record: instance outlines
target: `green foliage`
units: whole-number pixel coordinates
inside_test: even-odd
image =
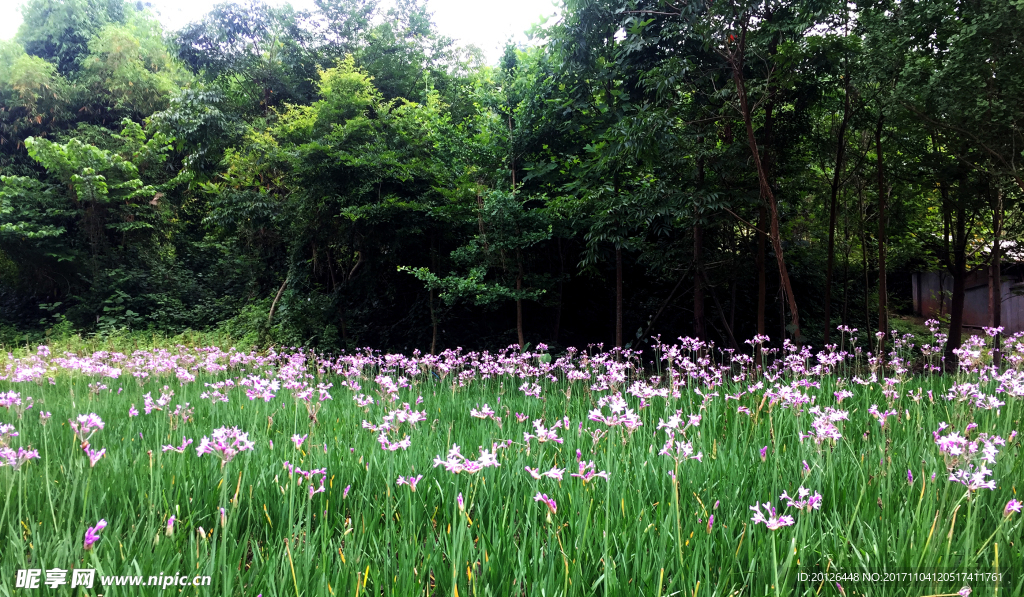
[[[123,23],[132,9],[122,0],[31,0],[22,7],[23,19],[16,38],[29,54],[42,58],[55,65],[61,74],[68,75],[80,68],[79,61],[89,52],[88,43],[105,25]]]
[[[118,0],[30,0],[17,39],[0,45],[0,324],[35,337],[58,319],[87,335],[226,327],[249,345],[284,344],[322,348],[490,346],[511,341],[513,324],[520,343],[596,343],[644,333],[745,339],[759,332],[796,330],[786,310],[800,303],[801,338],[818,345],[836,325],[875,329],[880,280],[888,280],[890,311],[909,312],[911,271],[943,269],[959,276],[989,265],[997,219],[1008,249],[1022,238],[1020,151],[1024,80],[1018,35],[1023,23],[1019,3],[773,2],[753,0],[671,4],[656,0],[568,2],[558,22],[537,24],[530,33],[545,42],[525,49],[508,43],[496,64],[438,34],[425,1],[317,0],[308,11],[254,1],[219,4],[183,29],[165,34],[153,14]],[[819,298],[830,279],[828,317]],[[777,275],[784,264],[792,288]]]

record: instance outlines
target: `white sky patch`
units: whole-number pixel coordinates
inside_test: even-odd
[[[539,23],[544,17],[556,17],[560,12],[561,1],[557,0],[518,0],[514,2],[487,0],[429,0],[428,9],[434,13],[433,19],[440,34],[453,38],[461,45],[474,44],[483,51],[489,63],[494,64],[501,55],[505,42],[509,39],[518,44],[530,44],[525,32],[535,23]],[[198,20],[212,4],[202,0],[152,0],[153,8],[166,30],[175,30],[192,21]],[[15,35],[21,23],[21,7],[26,0],[0,0],[0,39],[10,39]],[[294,0],[290,3],[298,9],[312,10],[313,0]],[[280,0],[269,0],[268,4],[277,5],[285,4]]]

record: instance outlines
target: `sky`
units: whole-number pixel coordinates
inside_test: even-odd
[[[489,63],[495,63],[500,56],[506,40],[510,38],[515,42],[525,44],[529,43],[524,32],[543,17],[555,15],[561,2],[554,0],[518,0],[514,2],[493,0],[429,0],[428,7],[434,14],[434,21],[440,34],[454,38],[462,45],[474,44],[484,51]],[[150,0],[166,30],[173,30],[201,17],[212,2],[202,0]],[[21,22],[20,6],[25,0],[0,0],[0,39],[9,39],[14,36]],[[291,4],[300,10],[313,8],[313,0],[292,0]],[[268,0],[268,3],[276,5],[284,4],[284,0]]]

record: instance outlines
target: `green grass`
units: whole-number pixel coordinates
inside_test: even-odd
[[[34,406],[22,415],[0,407],[0,423],[13,423],[20,434],[9,445],[37,448],[42,456],[16,471],[0,467],[0,595],[32,594],[14,587],[17,569],[95,568],[98,575],[210,574],[212,586],[181,589],[182,594],[269,596],[312,595],[838,595],[834,583],[800,582],[796,571],[862,572],[886,568],[1011,572],[1011,580],[997,588],[972,582],[842,583],[848,595],[930,595],[952,593],[969,584],[977,595],[1019,595],[1024,592],[1020,513],[1005,520],[1001,512],[1023,478],[1019,436],[1002,448],[992,469],[998,488],[965,495],[964,486],[952,482],[932,434],[943,420],[962,433],[968,422],[1006,439],[1020,425],[1016,397],[998,394],[1008,404],[991,412],[942,398],[948,387],[980,376],[902,376],[896,383],[897,398],[887,402],[878,383],[851,384],[852,371],[818,376],[784,373],[777,383],[806,379],[821,385],[806,389],[821,406],[835,406],[834,391],[842,385],[854,393],[840,405],[850,413],[840,440],[818,443],[798,436],[809,431],[812,415],[766,401],[763,389],[726,401],[755,382],[755,374],[711,388],[689,378],[677,398],[650,397],[650,406],[636,410],[644,425],[631,434],[617,427],[595,442],[590,433],[605,426],[587,419],[598,398],[618,389],[635,410],[640,399],[625,393],[631,382],[650,375],[635,367],[611,390],[591,391],[592,381],[570,381],[556,368],[557,381],[529,375],[535,360],[523,359],[517,375],[476,376],[459,385],[459,372],[421,366],[393,403],[374,381],[377,365],[353,377],[309,366],[310,383],[334,383],[313,425],[304,402],[282,388],[271,401],[249,400],[237,386],[223,404],[199,397],[207,383],[253,375],[281,375],[281,360],[213,373],[193,370],[195,381],[181,384],[172,371],[135,379],[125,369],[117,380],[89,375],[42,360],[47,372],[37,381],[0,381],[0,390],[33,397]],[[765,501],[784,509],[778,495],[803,487],[824,496],[821,510],[793,512],[797,524],[774,531],[752,523],[750,506]],[[428,419],[399,431],[412,439],[408,450],[384,451],[362,421],[375,423],[406,401]],[[704,459],[676,462],[658,454],[667,436],[656,428],[678,410],[703,416],[700,425],[685,432]],[[246,431],[256,446],[222,467],[215,455],[196,456],[200,439],[223,425]],[[500,467],[455,475],[432,465],[456,443],[468,458],[504,439],[513,443],[498,452]],[[90,438],[91,447],[108,451],[92,469],[67,420],[94,411],[107,425]],[[283,461],[308,469],[327,468],[327,491],[308,498],[308,486],[288,477]],[[551,425],[566,416],[571,424],[557,433],[565,443],[523,443],[534,418]],[[144,393],[157,397],[166,384],[175,394],[165,411],[128,417],[131,403],[142,411]],[[568,475],[577,469],[577,450],[611,476],[584,483]],[[78,594],[149,595],[162,592],[151,587],[99,587]],[[194,408],[193,418],[176,427],[165,412],[186,401]],[[109,522],[93,550],[83,550],[83,536],[100,518]],[[567,468],[563,481],[532,479],[523,469]],[[883,428],[866,411],[873,403],[899,411]],[[345,381],[357,381],[376,404],[360,409]],[[470,409],[487,403],[497,411],[502,423],[470,417]],[[680,360],[671,375],[659,364],[662,388],[684,379]],[[160,451],[163,444],[179,445],[183,434],[196,442],[183,454]],[[415,492],[394,483],[398,476],[423,474]],[[555,514],[532,498],[539,491],[558,501]],[[540,382],[543,399],[525,396],[519,385]],[[310,434],[300,451],[289,440],[295,434]],[[980,379],[981,390],[993,394],[998,383]],[[170,515],[177,516],[172,536],[164,532]],[[48,425],[40,425],[39,411],[53,412]],[[737,414],[737,404],[750,408],[752,415]]]

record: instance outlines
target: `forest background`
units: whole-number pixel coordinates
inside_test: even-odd
[[[16,38],[0,43],[0,340],[7,346],[87,334],[173,335],[188,331],[223,334],[243,346],[308,346],[333,352],[361,347],[403,351],[546,344],[639,347],[652,335],[697,337],[736,350],[757,333],[817,346],[835,341],[837,325],[859,328],[861,336],[911,325],[911,271],[943,271],[952,278],[946,354],[962,344],[964,280],[977,269],[998,280],[1003,261],[1020,261],[1024,87],[1024,0],[565,1],[559,20],[533,27],[534,46],[508,46],[497,64],[437,33],[425,1],[318,0],[312,12],[259,4],[221,4],[179,31],[164,31],[146,6],[118,0],[29,0]],[[993,297],[990,324],[999,326],[999,299]]]

